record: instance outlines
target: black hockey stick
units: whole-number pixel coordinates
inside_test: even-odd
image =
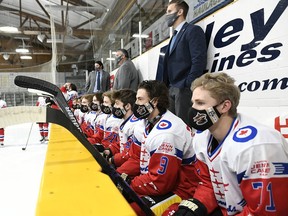
[[[17,86],[30,89],[34,89],[42,91],[54,96],[56,102],[66,116],[67,118],[71,120],[71,125],[69,125],[69,129],[67,128],[83,145],[91,154],[102,168],[102,172],[108,175],[114,183],[122,188],[125,194],[129,195],[129,198],[138,204],[140,208],[144,211],[146,215],[155,215],[152,211],[142,200],[130,187],[127,183],[116,171],[103,157],[96,148],[93,147],[86,138],[81,129],[79,124],[70,108],[67,103],[60,89],[55,85],[46,81],[31,77],[23,76],[16,76],[14,82]]]
[[[24,152],[27,148],[31,133],[33,125],[33,123],[32,121],[28,135],[28,137],[26,141],[26,143],[24,147],[22,147],[22,149]]]

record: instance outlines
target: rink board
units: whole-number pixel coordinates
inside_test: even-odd
[[[77,216],[82,215],[135,215],[135,214],[108,176],[102,173],[99,165],[91,155],[73,135],[67,130],[60,126],[51,124],[50,136],[41,183],[36,211],[36,215],[40,216],[61,215]]]

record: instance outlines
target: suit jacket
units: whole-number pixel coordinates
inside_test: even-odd
[[[94,93],[93,92],[95,86],[96,78],[96,71],[91,71],[88,77],[88,79],[85,86],[85,92],[88,94]],[[107,72],[103,70],[102,71],[102,76],[100,82],[101,88],[100,86],[100,91],[103,92],[108,91],[110,88],[110,74]]]
[[[128,59],[121,65],[116,73],[114,81],[113,88],[114,90],[118,90],[126,88],[131,89],[135,91],[137,91],[138,86],[139,82],[139,73],[136,68],[133,62],[129,59]]]
[[[190,88],[192,82],[197,78],[203,74],[206,68],[207,58],[207,51],[205,35],[201,27],[197,26],[197,25],[185,23],[182,27],[178,34],[171,52],[169,52],[171,40],[165,54],[164,61],[164,69],[163,80],[169,88],[171,86],[179,88]]]

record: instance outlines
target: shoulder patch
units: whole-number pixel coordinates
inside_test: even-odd
[[[138,118],[133,115],[130,119],[130,122],[135,122],[139,120]]]
[[[159,130],[165,130],[171,128],[172,124],[170,121],[165,120],[161,120],[157,126],[156,128]]]
[[[253,139],[257,134],[257,129],[255,127],[251,126],[246,126],[242,128],[241,128],[237,131],[235,132],[233,136],[233,140],[237,142],[246,142]]]

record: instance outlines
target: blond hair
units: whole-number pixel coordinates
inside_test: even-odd
[[[229,115],[233,116],[231,117],[236,117],[237,113],[237,107],[239,103],[240,97],[240,91],[237,85],[235,85],[235,79],[228,75],[228,74],[222,72],[220,73],[207,73],[196,79],[194,81],[191,86],[192,93],[195,88],[200,87],[210,92],[211,97],[212,97],[217,100],[218,103],[224,102],[225,100],[229,100],[231,103],[231,107],[229,111]]]

